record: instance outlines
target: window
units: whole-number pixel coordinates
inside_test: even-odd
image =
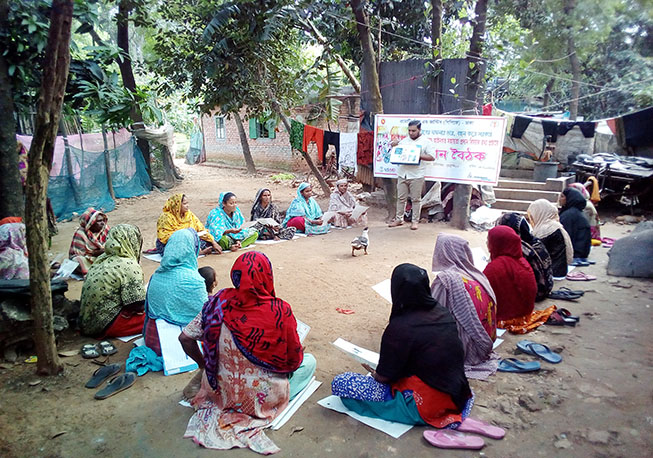
[[[216,137],[218,139],[226,139],[226,135],[225,122],[224,116],[216,116],[214,117],[215,121]]]
[[[254,139],[259,138],[268,138],[272,139],[276,137],[276,122],[274,119],[270,119],[265,122],[261,122],[255,118],[249,118],[249,134],[250,138]]]

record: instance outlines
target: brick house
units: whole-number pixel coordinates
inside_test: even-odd
[[[307,172],[308,168],[300,153],[291,149],[289,141],[289,136],[284,126],[280,121],[276,126],[269,123],[263,123],[255,118],[248,118],[243,110],[240,114],[243,121],[254,163],[257,167],[261,167],[298,172]],[[204,136],[204,143],[207,161],[230,165],[245,166],[240,138],[235,119],[223,116],[216,110],[209,115],[203,115],[201,128]],[[347,132],[357,132],[359,123],[359,95],[343,95],[335,97],[342,101],[338,125],[330,124],[321,119],[317,122],[310,122],[310,124],[328,130]],[[292,118],[304,123],[311,118],[311,105],[306,105],[292,110]],[[309,146],[308,152],[317,166],[317,149],[314,143]],[[334,152],[332,145],[329,151]]]

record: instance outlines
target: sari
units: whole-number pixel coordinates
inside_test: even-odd
[[[163,208],[163,212],[160,216],[157,222],[157,239],[161,244],[165,246],[172,234],[181,229],[192,228],[198,233],[205,232],[199,239],[208,242],[213,242],[214,240],[211,234],[206,231],[204,226],[194,213],[189,210],[182,216],[181,213],[181,204],[184,194],[176,194],[167,199]]]
[[[264,191],[271,191],[267,188],[260,188],[255,197],[254,204],[251,211],[251,221],[255,221],[261,219],[272,219],[279,224],[275,226],[258,221],[255,227],[259,235],[259,239],[264,240],[271,240],[277,237],[284,240],[290,240],[295,236],[296,228],[292,227],[281,227],[282,219],[278,208],[271,200],[266,208],[261,205],[261,197]]]
[[[360,414],[410,424],[427,424],[437,427],[457,427],[468,414],[473,404],[473,395],[464,373],[464,348],[459,338],[454,317],[430,295],[427,271],[411,264],[401,264],[394,269],[391,280],[392,309],[389,323],[383,334],[379,362],[375,373],[391,381],[387,385],[372,377],[351,373],[338,374],[332,382],[332,393],[340,397],[346,407]]]
[[[75,232],[73,236],[69,251],[69,259],[79,262],[79,269],[84,276],[98,256],[92,256],[92,252],[103,248],[110,228],[107,223],[100,232],[94,233],[90,229],[101,215],[106,219],[106,214],[93,208],[89,208],[80,216],[80,226]]]
[[[492,348],[496,335],[496,303],[495,294],[487,278],[474,266],[471,250],[467,241],[459,236],[442,233],[437,238],[433,255],[432,270],[436,275],[431,286],[431,294],[436,301],[450,311],[456,321],[458,335],[463,344],[465,356],[465,373],[467,377],[483,380],[496,372],[498,365],[498,357]]]
[[[29,279],[29,274],[28,253],[26,243],[26,229],[24,223],[7,223],[0,226],[0,279],[8,280],[17,279]]]
[[[125,307],[145,300],[145,288],[143,282],[143,272],[139,264],[140,252],[142,245],[142,237],[138,227],[127,224],[120,224],[110,229],[106,242],[105,251],[90,268],[84,283],[81,294],[80,327],[83,334],[91,336],[100,336],[118,319]],[[134,318],[134,327],[142,329],[144,318],[142,313]],[[128,314],[124,314],[125,318],[129,318]]]
[[[290,220],[297,217],[313,220],[321,218],[323,214],[316,200],[311,196],[307,201],[301,193],[303,190],[311,185],[305,182],[299,185],[297,192],[297,196],[291,203],[286,213],[286,216],[282,224],[286,228]],[[320,225],[314,225],[305,220],[304,231],[307,235],[319,235],[327,233],[332,225],[328,223]]]
[[[224,197],[228,192],[222,192],[219,196],[218,205],[209,213],[206,224],[206,227],[213,237],[224,249],[228,249],[236,242],[241,242],[241,247],[245,247],[257,240],[258,234],[253,227],[245,228],[238,232],[234,233],[224,234],[227,229],[240,229],[245,222],[245,218],[238,206],[230,217],[224,210]]]
[[[349,217],[342,213],[352,212],[357,204],[355,197],[348,191],[342,193],[338,190],[337,185],[342,184],[346,184],[348,180],[345,179],[336,181],[336,188],[331,195],[328,210],[336,213],[335,216],[333,226],[344,228],[350,226]],[[360,225],[367,226],[367,214],[363,213],[355,223]]]
[[[232,267],[231,278],[234,287],[221,290],[206,303],[201,314],[201,336],[205,369],[200,390],[191,403],[197,411],[190,419],[185,436],[208,448],[227,449],[234,447],[247,447],[259,453],[267,454],[279,452],[278,447],[262,432],[286,407],[290,398],[290,385],[288,376],[299,368],[305,356],[296,329],[297,324],[289,304],[275,295],[271,263],[263,253],[249,252],[240,255]],[[193,326],[192,322],[183,332],[194,338]]]

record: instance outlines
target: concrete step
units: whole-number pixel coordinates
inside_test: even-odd
[[[517,189],[495,188],[495,194],[497,199],[514,200],[520,200],[532,202],[538,199],[545,199],[554,203],[557,201],[559,194],[558,192],[538,190],[522,189]]]
[[[533,178],[533,170],[517,169],[501,169],[500,174],[500,178],[524,179],[528,180]]]
[[[508,211],[526,212],[528,208],[532,201],[524,200],[517,200],[503,199],[497,198],[496,203],[492,204],[492,208]]]
[[[521,189],[538,190],[547,191],[547,183],[519,180],[506,179],[500,178],[497,188],[495,190],[499,188],[508,189]]]

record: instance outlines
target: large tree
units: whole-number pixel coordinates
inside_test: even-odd
[[[52,166],[54,149],[65,92],[70,60],[70,43],[73,8],[73,0],[53,0],[52,4],[49,29],[41,87],[39,95],[34,134],[28,157],[30,166],[28,170],[26,211],[27,243],[29,252],[30,286],[34,324],[34,335],[38,360],[37,365],[37,373],[45,375],[57,374],[64,369],[58,357],[54,336],[49,264],[46,256],[49,241],[46,204],[49,173]]]

